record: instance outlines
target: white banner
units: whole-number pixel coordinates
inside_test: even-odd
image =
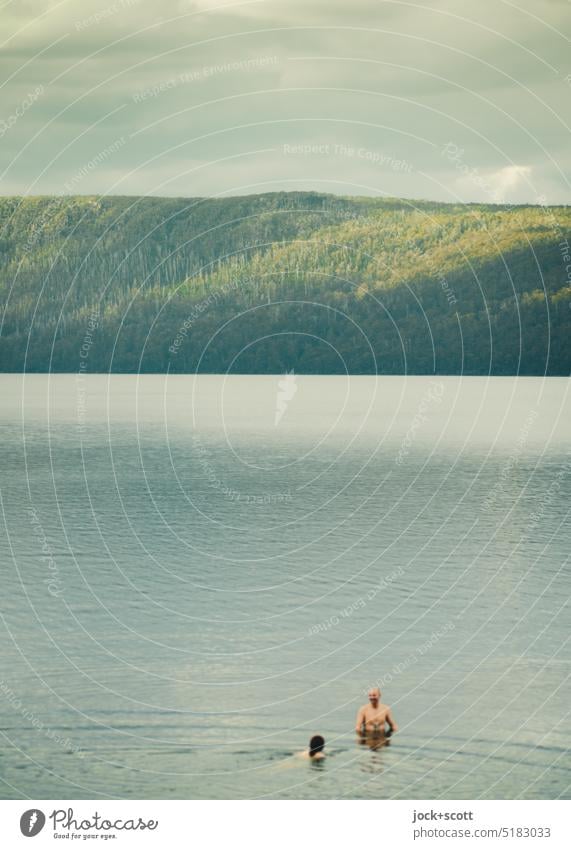
[[[248,848],[290,849],[317,840],[334,849],[352,849],[357,846],[400,847],[501,847],[544,847],[548,849],[566,849],[570,846],[569,801],[357,801],[168,801],[164,800],[112,801],[0,801],[0,845],[5,849],[25,845],[31,838],[36,841],[32,846],[85,844],[124,847],[164,847],[170,849],[195,846],[216,849],[238,842]]]

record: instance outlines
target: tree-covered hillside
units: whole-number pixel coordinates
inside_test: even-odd
[[[3,371],[230,372],[366,373],[569,374],[571,361],[571,261],[568,242],[571,218],[569,208],[469,206],[366,198],[348,198],[312,193],[277,193],[225,199],[178,199],[102,197],[0,198],[0,290],[1,294],[0,367]]]

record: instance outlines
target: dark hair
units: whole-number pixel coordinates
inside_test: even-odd
[[[310,757],[318,753],[322,752],[325,742],[324,738],[320,735],[315,735],[310,739],[309,746],[309,753]]]

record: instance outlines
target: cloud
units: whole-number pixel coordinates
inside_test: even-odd
[[[515,190],[531,177],[532,170],[531,166],[512,165],[500,169],[489,176],[489,181],[495,192],[500,202],[510,201],[513,197]]]
[[[40,83],[46,88],[41,98],[3,135],[0,167],[5,191],[52,192],[120,135],[129,139],[123,148],[81,183],[84,193],[112,190],[122,167],[128,192],[152,192],[166,178],[170,193],[190,191],[199,184],[202,194],[272,178],[282,189],[297,179],[307,188],[325,188],[321,180],[337,179],[360,192],[386,191],[410,197],[429,196],[442,199],[485,200],[480,186],[464,178],[439,153],[448,141],[467,151],[463,160],[485,177],[493,191],[509,200],[532,201],[542,192],[558,203],[571,197],[564,174],[571,172],[571,153],[563,108],[571,89],[566,77],[571,71],[564,32],[567,3],[540,3],[533,16],[511,4],[488,0],[464,8],[453,0],[435,0],[425,7],[373,0],[252,0],[51,0],[29,0],[4,7],[3,37],[10,39],[0,53],[0,75],[5,81],[0,122],[14,116],[30,90]],[[411,162],[414,173],[394,172],[357,156],[298,158],[282,156],[284,143],[349,145]],[[199,174],[179,183],[176,176],[189,162],[205,164]],[[261,149],[271,151],[258,158],[247,152]]]

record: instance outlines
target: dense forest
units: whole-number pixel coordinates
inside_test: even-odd
[[[568,207],[459,205],[293,192],[214,199],[176,199],[120,197],[9,197],[0,199],[0,369],[4,371],[175,372],[296,373],[568,375],[571,367],[571,261],[569,243],[571,213]]]

